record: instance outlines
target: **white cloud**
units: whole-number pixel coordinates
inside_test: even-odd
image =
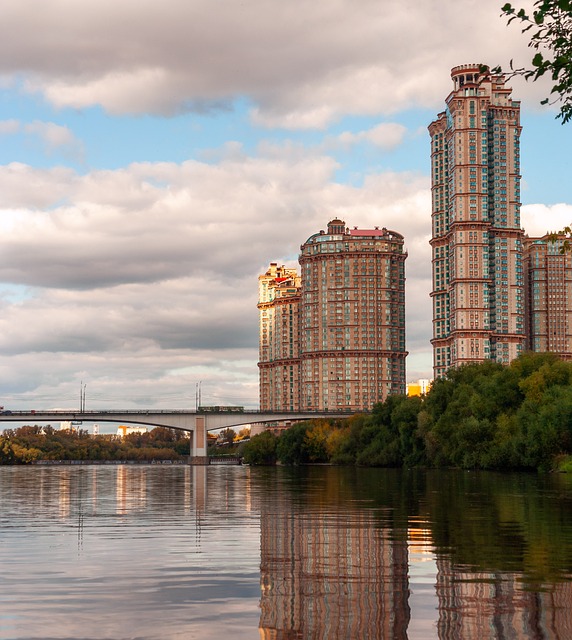
[[[61,125],[51,122],[45,122],[37,120],[30,123],[25,123],[16,119],[0,120],[0,136],[5,135],[13,135],[21,132],[30,137],[34,137],[40,140],[44,147],[44,151],[50,154],[57,151],[63,152],[77,159],[81,159],[83,155],[83,147],[81,143],[67,126]]]
[[[37,136],[42,142],[47,153],[51,153],[58,150],[68,153],[75,158],[80,159],[83,155],[83,150],[81,142],[77,139],[69,128],[52,122],[43,122],[37,120],[22,126],[23,131],[27,134]]]
[[[527,41],[517,26],[507,27],[496,0],[426,0],[422,3],[362,1],[358,7],[348,0],[307,4],[301,0],[278,4],[262,0],[240,3],[222,0],[216,12],[207,0],[166,0],[162,4],[126,2],[67,3],[63,12],[60,0],[44,0],[41,5],[5,0],[3,7],[3,29],[8,33],[18,33],[18,38],[4,38],[0,43],[0,74],[5,78],[21,78],[28,90],[41,92],[54,106],[80,108],[99,104],[112,113],[145,113],[170,114],[188,110],[200,111],[224,108],[237,97],[248,96],[254,103],[252,118],[256,124],[292,128],[322,128],[344,114],[382,115],[413,106],[436,107],[449,87],[446,71],[460,62],[481,61],[485,42],[487,63],[507,65],[511,57],[518,62],[530,58]],[[538,84],[519,87],[519,96],[540,95]]]
[[[15,119],[10,119],[6,120],[0,121],[0,135],[9,135],[17,133],[20,131],[20,122]]]
[[[68,127],[49,122],[34,121],[32,123],[24,125],[23,129],[26,133],[38,135],[46,144],[50,148],[75,144],[76,140],[73,134]]]
[[[2,2],[2,28],[18,37],[0,39],[0,84],[42,95],[49,103],[36,121],[1,120],[0,135],[25,134],[27,143],[41,141],[47,154],[82,158],[82,144],[64,123],[72,108],[104,135],[90,149],[93,166],[106,167],[98,145],[113,150],[132,142],[133,128],[116,138],[108,133],[118,121],[87,108],[99,104],[110,114],[174,114],[188,110],[219,115],[238,97],[251,107],[251,124],[297,130],[284,142],[283,132],[269,132],[267,140],[257,141],[222,118],[212,122],[217,148],[192,152],[200,159],[181,162],[136,162],[120,168],[78,172],[62,167],[36,168],[17,161],[0,166],[0,354],[0,382],[7,402],[76,405],[79,381],[88,382],[88,404],[100,406],[193,406],[195,382],[202,379],[204,399],[215,404],[257,404],[257,276],[272,260],[294,265],[300,244],[335,216],[363,228],[383,225],[406,235],[408,379],[430,376],[430,197],[428,176],[377,167],[381,153],[413,140],[420,130],[380,118],[410,107],[428,107],[436,113],[451,88],[448,70],[457,64],[482,60],[484,42],[490,64],[530,54],[518,28],[506,28],[496,0],[429,0],[418,4],[363,0],[358,8],[348,0],[317,3],[220,0],[216,12],[208,0],[167,0],[163,3],[103,0],[93,4],[45,0],[38,6],[16,0]],[[571,222],[570,204],[523,207],[523,227],[538,235]],[[321,129],[345,117],[342,134],[308,138],[304,130]],[[539,86],[514,83],[516,97],[531,100],[541,97]],[[380,124],[356,133],[354,113]],[[341,183],[344,173],[357,176],[354,186]],[[52,105],[59,108],[59,123],[50,122]],[[169,151],[151,156],[169,158]],[[125,156],[118,152],[113,167]],[[137,148],[128,156],[139,158]]]
[[[350,132],[345,132],[339,135],[337,141],[344,145],[353,145],[364,141],[385,150],[391,150],[401,144],[407,131],[405,126],[395,123],[381,123],[368,130],[356,133]]]
[[[0,228],[7,224],[11,225],[14,217],[26,215],[24,211],[19,212],[11,210],[42,208],[50,207],[62,199],[68,197],[74,198],[75,187],[77,176],[72,170],[64,167],[56,167],[49,169],[36,169],[22,163],[13,162],[7,165],[0,165],[0,191],[3,197],[0,205],[3,209],[0,219]]]
[[[527,234],[532,237],[541,237],[547,233],[556,232],[572,224],[572,204],[562,203],[552,205],[532,204],[523,206],[521,210],[521,224]]]

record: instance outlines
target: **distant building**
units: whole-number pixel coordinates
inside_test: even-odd
[[[132,434],[137,433],[135,434],[140,434],[147,433],[148,429],[146,427],[142,427],[121,425],[117,429],[117,435],[121,437]]]
[[[524,287],[522,261],[523,232],[520,227],[520,102],[511,99],[512,88],[506,86],[504,76],[491,74],[476,63],[452,68],[453,89],[446,99],[446,108],[429,127],[431,139],[432,218],[432,251],[433,349],[434,377],[443,376],[450,367],[490,359],[506,364],[517,357],[524,347]]]
[[[260,349],[260,409],[269,411],[292,410],[341,410],[356,411],[370,409],[391,394],[405,394],[405,262],[407,255],[402,234],[383,228],[364,230],[346,228],[345,221],[334,219],[328,223],[327,231],[315,233],[302,245],[299,259],[301,274],[273,263],[265,274],[259,277]]]
[[[524,241],[524,267],[526,298],[526,319],[527,349],[537,352],[552,352],[565,359],[572,359],[572,254],[568,251],[560,253],[564,238],[560,237],[555,241],[551,241],[548,234],[542,237],[526,237]]]

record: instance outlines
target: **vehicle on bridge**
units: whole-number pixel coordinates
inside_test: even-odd
[[[214,405],[209,406],[199,406],[197,410],[200,413],[217,412],[221,412],[244,413],[244,406],[230,406]]]

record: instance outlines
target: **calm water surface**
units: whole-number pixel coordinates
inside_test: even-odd
[[[211,638],[318,639],[572,639],[572,478],[560,475],[540,476],[313,467],[300,469],[231,467],[127,466],[0,467],[0,639],[207,639]]]

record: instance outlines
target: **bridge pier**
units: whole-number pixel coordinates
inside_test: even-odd
[[[195,417],[195,427],[193,431],[190,431],[190,453],[189,464],[194,465],[208,465],[209,461],[207,453],[207,445],[208,441],[207,434],[207,424],[206,415],[201,415],[197,414]]]

